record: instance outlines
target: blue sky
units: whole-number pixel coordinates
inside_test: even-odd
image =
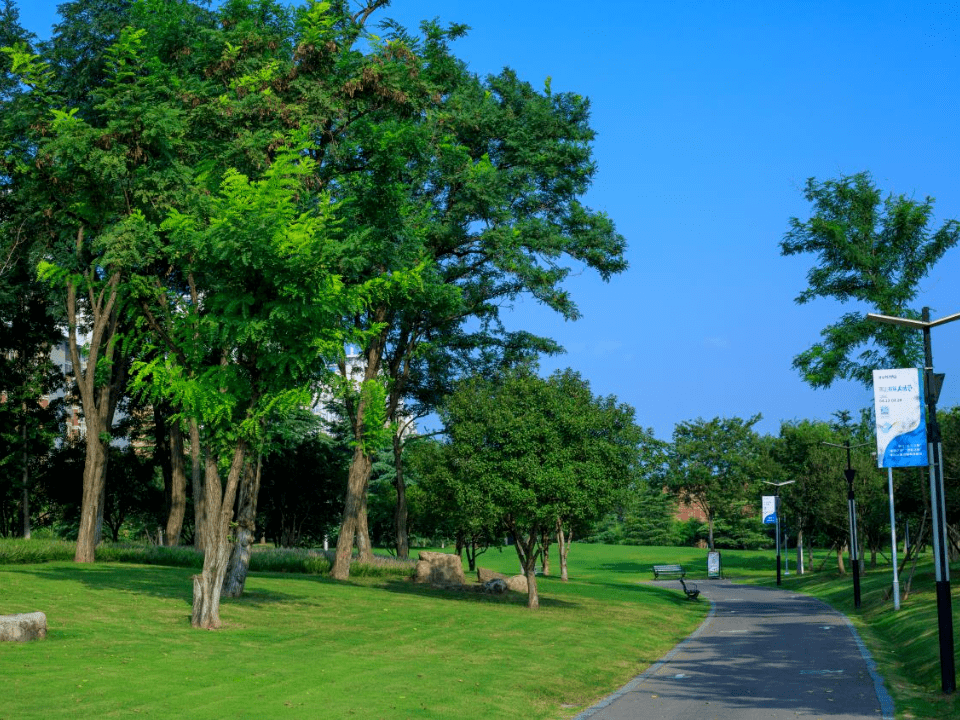
[[[413,28],[425,17],[467,24],[473,29],[453,47],[475,72],[486,75],[508,66],[539,87],[549,75],[554,91],[573,91],[591,98],[598,172],[586,203],[609,214],[629,243],[630,270],[606,284],[586,273],[570,279],[569,286],[583,313],[582,320],[565,322],[531,302],[517,303],[507,323],[551,335],[567,347],[567,354],[543,361],[544,370],[570,366],[583,374],[597,394],[612,394],[636,408],[638,422],[668,440],[677,421],[763,414],[759,429],[775,435],[783,419],[829,419],[836,410],[856,411],[873,403],[871,391],[847,382],[825,391],[808,388],[791,367],[792,357],[815,342],[821,329],[845,312],[874,309],[822,301],[798,307],[794,302],[814,258],[780,258],[778,245],[792,216],[809,216],[801,191],[807,178],[826,179],[867,170],[887,193],[936,197],[937,221],[960,217],[958,118],[960,114],[960,6],[956,3],[853,1],[726,2],[597,0],[592,3],[531,0],[397,0],[382,14]],[[916,306],[930,305],[934,318],[960,312],[960,248],[954,248],[923,282]],[[940,406],[960,405],[960,325],[960,321],[932,331],[936,371],[948,373]],[[39,35],[47,35],[56,15],[57,0],[23,0],[20,21]]]

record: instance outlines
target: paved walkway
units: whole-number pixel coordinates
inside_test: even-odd
[[[755,720],[772,718],[840,720],[893,720],[895,708],[865,647],[848,619],[817,599],[774,588],[737,585],[724,580],[696,581],[704,597],[713,604],[710,614],[698,630],[657,663],[604,701],[578,715],[575,720]],[[679,588],[679,582],[668,584]]]

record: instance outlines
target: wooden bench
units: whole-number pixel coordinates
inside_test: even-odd
[[[690,582],[690,588],[681,577],[680,581],[687,598],[690,599],[697,599],[700,593],[700,592],[696,584]]]
[[[661,575],[678,575],[682,578],[685,577],[685,571],[680,564],[676,564],[672,565],[654,565],[652,569],[656,580]]]

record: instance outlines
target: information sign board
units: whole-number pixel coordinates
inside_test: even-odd
[[[707,565],[708,563],[708,578],[718,578],[722,577],[722,566],[720,553],[716,551],[708,552]]]
[[[927,436],[924,409],[922,402],[923,393],[920,371],[914,368],[873,371],[878,467],[884,468],[918,466],[928,465],[927,450]]]

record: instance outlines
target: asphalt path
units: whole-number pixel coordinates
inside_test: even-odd
[[[847,618],[815,598],[774,588],[739,585],[723,580],[697,581],[702,598],[712,602],[711,612],[699,629],[641,675],[603,701],[576,716],[575,720],[739,720],[817,718],[825,720],[894,720],[894,706],[865,647]],[[679,589],[679,582],[661,583]]]

